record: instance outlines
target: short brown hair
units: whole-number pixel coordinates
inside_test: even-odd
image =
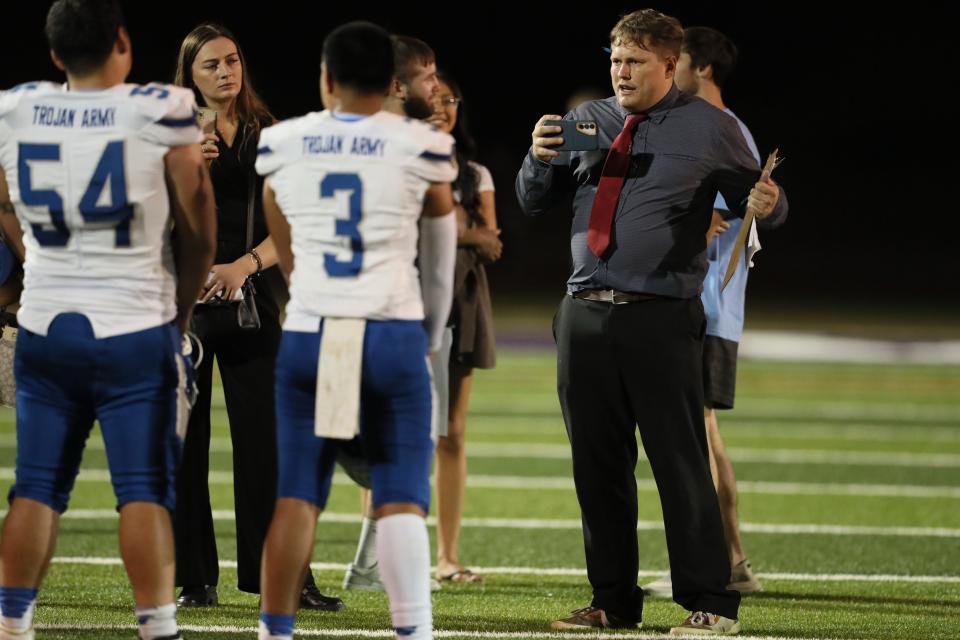
[[[668,54],[679,57],[683,40],[683,31],[681,23],[675,18],[664,14],[652,9],[641,9],[625,15],[619,20],[610,33],[610,40],[612,45],[623,44],[633,44],[645,49],[655,48],[665,50]]]
[[[392,35],[391,38],[393,46],[394,56],[395,72],[397,79],[406,84],[412,80],[415,73],[414,65],[417,64],[426,67],[435,62],[435,54],[431,47],[423,41],[413,37],[401,35]]]
[[[712,69],[713,82],[722,89],[727,79],[735,68],[738,56],[738,52],[734,43],[726,36],[717,30],[707,27],[690,27],[684,30],[684,40],[682,50],[690,55],[692,66],[697,69],[701,69],[709,65]]]

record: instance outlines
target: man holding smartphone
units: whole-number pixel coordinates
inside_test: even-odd
[[[761,172],[734,120],[705,101],[680,93],[673,82],[683,36],[679,21],[648,8],[624,16],[611,31],[611,79],[615,96],[577,106],[565,119],[597,122],[599,150],[564,152],[558,127],[543,124],[559,116],[544,115],[533,130],[532,143],[516,181],[518,200],[527,214],[544,213],[560,197],[573,192],[572,272],[553,326],[558,346],[558,393],[572,449],[574,478],[582,514],[588,575],[594,593],[591,604],[550,625],[556,629],[600,627],[633,629],[640,625],[643,595],[638,584],[636,464],[638,455],[635,432],[638,428],[660,492],[676,602],[693,613],[672,634],[737,634],[739,594],[726,588],[730,573],[717,497],[710,476],[702,418],[703,398],[701,359],[705,321],[699,294],[707,268],[705,239],[717,190],[741,217],[748,206],[761,218],[786,216],[786,197],[772,180],[758,181]]]

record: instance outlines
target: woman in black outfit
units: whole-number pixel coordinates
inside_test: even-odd
[[[175,84],[194,89],[198,104],[216,111],[215,132],[207,134],[201,148],[209,164],[217,205],[217,253],[205,291],[194,311],[193,329],[203,344],[203,360],[198,371],[199,396],[191,415],[177,483],[177,502],[174,522],[177,584],[183,588],[176,602],[181,606],[209,606],[217,604],[218,560],[208,486],[212,368],[216,357],[221,375],[232,440],[239,590],[259,594],[261,552],[276,498],[277,466],[274,390],[274,369],[281,331],[275,287],[261,273],[277,264],[276,252],[265,225],[261,202],[263,182],[254,169],[259,131],[275,120],[251,85],[237,40],[225,27],[204,23],[188,34],[180,47]],[[236,303],[229,302],[252,275],[261,327],[255,330],[238,328]],[[301,607],[334,611],[344,608],[341,600],[320,594],[309,571],[301,597]],[[252,214],[252,235],[248,233],[248,219]]]

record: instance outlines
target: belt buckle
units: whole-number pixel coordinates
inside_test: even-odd
[[[625,304],[632,302],[630,295],[613,289],[589,289],[575,293],[573,297],[590,301],[603,302],[611,304]]]

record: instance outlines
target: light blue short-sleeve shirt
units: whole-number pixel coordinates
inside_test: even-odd
[[[745,255],[741,254],[740,261],[732,278],[725,290],[721,293],[721,285],[742,224],[742,218],[735,217],[727,221],[731,224],[730,229],[716,237],[710,244],[707,249],[708,271],[703,284],[703,291],[701,295],[707,322],[706,334],[737,342],[741,340],[744,321],[745,291],[747,283],[748,271]],[[736,120],[751,151],[759,163],[760,157],[755,141],[745,124],[729,109],[723,110]],[[714,208],[724,211],[731,210],[721,194],[717,193]]]

